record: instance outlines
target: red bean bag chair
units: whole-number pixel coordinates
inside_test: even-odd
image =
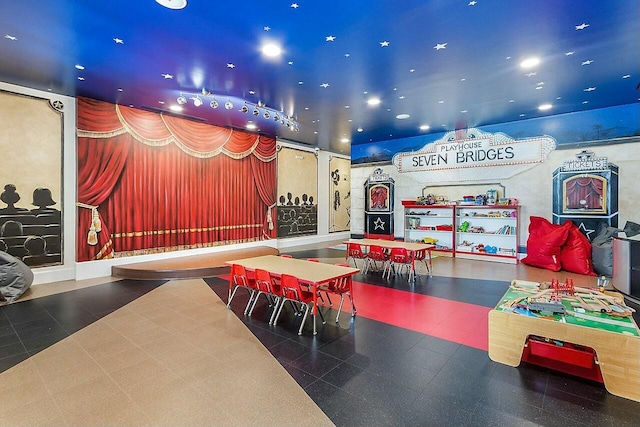
[[[527,256],[521,261],[527,265],[543,268],[553,271],[560,271],[562,267],[561,258],[561,249],[567,239],[572,224],[569,220],[561,225],[552,224],[544,218],[535,216],[530,216],[529,235],[527,242]]]
[[[577,226],[570,221],[566,221],[571,223],[567,239],[565,243],[562,247],[560,256],[562,269],[567,271],[590,276],[596,276],[593,266],[592,259],[592,245],[584,234],[579,230]]]

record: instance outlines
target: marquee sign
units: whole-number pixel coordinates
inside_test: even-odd
[[[413,152],[397,153],[392,160],[400,173],[423,171],[434,171],[452,169],[470,168],[542,163],[556,146],[555,140],[549,136],[544,136],[520,140],[516,140],[502,133],[486,133],[474,128],[463,131],[448,132],[442,139],[426,145],[420,150]]]

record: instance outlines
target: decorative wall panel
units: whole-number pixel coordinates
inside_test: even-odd
[[[37,98],[0,91],[0,208],[0,249],[20,259],[32,268],[62,264],[62,171],[63,129],[62,122],[64,106],[58,101],[53,104],[47,99]]]
[[[330,171],[329,175],[330,181],[330,195],[331,199],[329,232],[333,232],[346,231],[350,230],[351,199],[350,182],[350,177],[351,161],[347,159],[336,157],[332,157],[329,163]]]
[[[278,173],[277,230],[277,237],[282,238],[317,234],[317,191],[318,173],[317,158],[315,153],[286,147],[282,147],[278,153]]]

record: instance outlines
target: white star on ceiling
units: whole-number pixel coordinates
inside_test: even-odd
[[[335,41],[336,37],[331,35],[329,36],[328,36],[324,39],[328,42],[332,42]]]
[[[299,4],[296,3],[292,3],[290,6],[290,7],[295,9],[299,8]]]
[[[585,60],[587,61],[583,61],[582,63],[583,67],[585,65],[589,65],[593,62],[595,61],[591,60]]]
[[[166,79],[173,79],[174,77],[174,76],[170,74],[164,73],[165,74],[160,74]]]
[[[569,56],[574,54],[576,52],[572,51],[569,51],[564,54],[567,56]]]
[[[474,6],[478,3],[474,0],[470,2],[467,4],[470,6]]]
[[[374,222],[374,231],[378,229],[380,229],[384,230],[385,223],[380,216]]]
[[[447,43],[438,43],[438,45],[437,43],[435,47],[434,45],[434,49],[438,50],[445,49],[446,49],[446,47]]]
[[[10,34],[6,34],[4,37],[7,39],[11,40],[12,41],[16,41],[17,39],[17,37],[9,35]]]
[[[391,44],[390,43],[389,41],[382,41],[381,43],[380,41],[380,46],[383,47],[387,47]]]
[[[347,58],[351,57],[350,56],[349,52],[348,54],[347,52],[344,56]]]
[[[328,88],[330,85],[327,83],[322,83],[324,84],[319,85],[324,88]]]
[[[531,73],[527,73],[526,76],[527,77],[531,77],[536,75],[536,72],[529,72]]]
[[[288,65],[292,65],[295,63],[292,61],[288,61]]]
[[[582,91],[588,92],[595,91],[596,89],[596,87],[589,87],[585,89]]]
[[[590,26],[588,25],[590,24],[583,23],[574,27],[576,28],[574,29],[578,30],[582,30]]]
[[[235,68],[235,65],[232,63],[228,63],[226,64],[227,68],[231,68],[231,69]]]
[[[124,41],[122,39],[118,38],[113,38],[113,41],[117,44],[124,44]]]
[[[583,222],[582,221],[578,227],[578,229],[582,231],[590,241],[591,241],[590,233],[591,234],[595,232],[595,229],[587,229]]]
[[[627,79],[631,77],[631,75],[627,74],[622,76],[623,79]]]
[[[270,31],[271,29],[272,28],[268,26],[264,26],[263,29],[265,31]]]

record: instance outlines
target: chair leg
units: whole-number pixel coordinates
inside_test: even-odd
[[[351,316],[354,317],[356,315],[357,311],[355,304],[354,304],[352,296],[350,292],[346,292],[347,296],[348,295],[351,305],[352,309],[351,312]]]
[[[249,312],[248,315],[251,316],[255,308],[255,307],[260,295],[263,294],[264,294],[268,301],[268,294],[265,293],[261,291],[258,291],[258,292],[254,299],[253,303]]]
[[[273,298],[275,299],[275,303],[274,308],[269,320],[269,325],[270,325],[274,324],[274,320],[278,311],[280,303],[284,304],[284,299],[280,297],[276,296]]]
[[[306,303],[305,305],[305,310],[300,327],[298,333],[298,335],[302,335],[302,332],[304,325],[305,322],[309,312],[309,307]]]
[[[229,289],[229,296],[227,306],[227,308],[230,308],[230,305],[233,298],[234,297],[237,290],[239,286],[235,286],[233,290]]]
[[[273,326],[276,326],[283,307],[284,307],[284,305],[287,300],[286,298],[282,297],[282,301],[281,301],[279,309],[277,310],[277,314],[274,320],[273,321]]]
[[[255,295],[255,291],[251,289],[250,293],[250,297],[246,307],[245,306],[244,315],[247,315],[251,305],[253,301],[253,299]],[[256,298],[257,300],[257,297]]]
[[[340,293],[340,298],[341,298],[337,313],[336,318],[336,323],[339,322],[339,316],[343,305],[344,299],[343,295],[341,294]]]

